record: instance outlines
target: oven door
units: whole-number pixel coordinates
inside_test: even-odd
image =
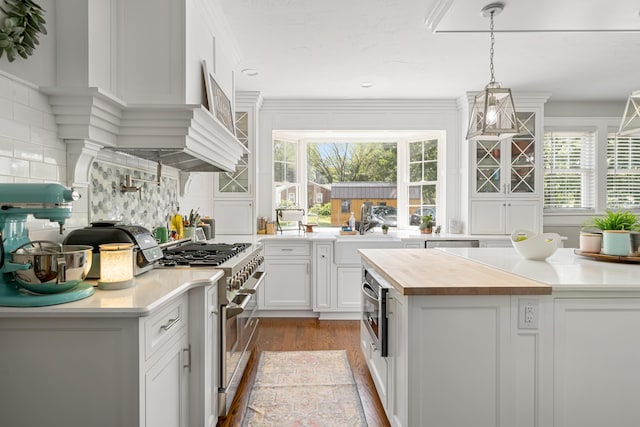
[[[387,309],[386,311],[388,289],[381,286],[373,280],[369,280],[366,275],[362,285],[362,320],[370,336],[372,342],[373,350],[379,350],[382,357],[386,357],[388,353],[387,346],[387,331],[388,327],[387,322]]]

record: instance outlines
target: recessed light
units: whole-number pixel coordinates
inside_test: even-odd
[[[361,83],[361,87],[365,88],[369,88],[373,86],[374,84],[374,83],[370,81],[366,81]]]
[[[244,69],[240,71],[247,76],[256,76],[260,73],[257,70],[253,69]]]

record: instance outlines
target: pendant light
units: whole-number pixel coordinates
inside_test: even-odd
[[[624,136],[628,136],[640,134],[640,90],[636,90],[629,95],[619,130],[619,135]]]
[[[491,3],[481,10],[482,16],[490,18],[490,33],[491,37],[490,58],[490,69],[491,77],[489,82],[482,91],[477,94],[474,99],[469,126],[466,139],[501,139],[512,136],[519,132],[515,109],[510,88],[503,88],[495,81],[493,60],[495,39],[494,34],[494,15],[501,13],[504,8],[504,3]]]

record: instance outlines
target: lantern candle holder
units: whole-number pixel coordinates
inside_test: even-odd
[[[133,274],[133,244],[129,243],[111,243],[99,245],[100,255],[100,278],[98,282],[98,289],[113,290],[129,288],[134,285]]]

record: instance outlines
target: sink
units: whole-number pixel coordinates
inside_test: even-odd
[[[337,237],[334,246],[334,260],[336,264],[360,264],[361,260],[358,250],[361,249],[384,248],[402,248],[402,241],[396,236],[392,235],[372,234],[366,234],[364,235],[342,235]]]

